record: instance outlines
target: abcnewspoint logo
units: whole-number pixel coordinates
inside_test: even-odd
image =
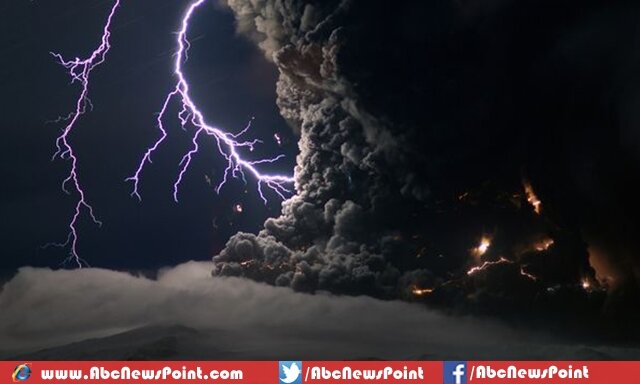
[[[466,373],[467,363],[464,361],[444,361],[443,378],[443,384],[466,384],[467,382]]]
[[[302,361],[279,361],[279,384],[302,384]]]
[[[17,365],[12,374],[12,378],[13,382],[19,382],[27,380],[31,375],[31,364],[27,363]]]

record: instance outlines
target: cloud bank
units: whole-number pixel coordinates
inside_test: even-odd
[[[545,343],[546,336],[523,333],[493,322],[444,316],[420,306],[399,302],[382,301],[367,297],[351,297],[322,294],[313,295],[297,293],[287,288],[268,286],[245,279],[229,278],[210,278],[211,262],[190,262],[159,271],[157,280],[104,269],[58,270],[22,268],[16,276],[3,286],[0,296],[0,343],[5,351],[24,352],[151,326],[185,326],[202,332],[215,331],[221,336],[211,342],[211,351],[202,350],[201,359],[211,355],[222,358],[255,348],[249,355],[255,358],[274,358],[299,354],[309,358],[421,358],[467,356],[486,357],[583,356],[624,356],[635,351],[606,348],[590,348],[555,342],[552,346]],[[229,350],[219,350],[229,344]]]

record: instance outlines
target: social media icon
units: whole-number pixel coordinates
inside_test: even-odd
[[[302,384],[302,365],[301,361],[279,361],[279,383],[284,384]]]
[[[444,364],[443,377],[443,384],[467,384],[466,370],[467,365],[465,361],[445,361]]]
[[[27,380],[31,375],[31,371],[30,364],[28,363],[17,365],[13,372],[12,377],[13,382],[19,382]]]

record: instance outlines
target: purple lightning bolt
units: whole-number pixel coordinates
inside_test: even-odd
[[[116,0],[111,10],[104,26],[100,45],[85,59],[76,58],[72,60],[66,60],[59,54],[50,52],[62,66],[66,68],[71,79],[71,83],[80,83],[81,91],[75,103],[75,109],[66,116],[57,118],[54,122],[65,121],[66,125],[61,134],[56,141],[56,151],[51,160],[58,158],[72,161],[69,174],[62,183],[62,188],[65,193],[70,194],[75,191],[79,196],[75,206],[75,210],[69,225],[69,233],[64,243],[57,243],[49,245],[64,247],[70,246],[69,256],[66,261],[75,263],[81,268],[86,262],[81,259],[77,251],[78,233],[77,227],[78,221],[84,208],[93,222],[100,226],[102,224],[96,217],[92,207],[88,202],[84,191],[79,181],[78,172],[78,160],[69,141],[70,135],[74,129],[78,120],[92,105],[88,96],[90,75],[93,70],[105,61],[105,57],[110,48],[109,38],[111,34],[110,30],[113,17],[120,4],[120,0]],[[72,190],[68,189],[71,184]]]
[[[190,45],[186,35],[189,27],[189,21],[194,12],[206,0],[196,0],[190,4],[183,17],[180,30],[177,34],[174,73],[177,77],[177,82],[174,89],[167,95],[157,118],[157,125],[161,133],[160,137],[145,153],[134,175],[126,179],[133,182],[133,190],[131,195],[141,199],[139,191],[140,175],[146,163],[151,163],[151,156],[167,137],[167,133],[163,122],[168,106],[174,98],[180,99],[181,107],[178,117],[182,128],[186,130],[187,125],[191,124],[194,128],[192,139],[192,149],[185,154],[179,164],[180,169],[173,190],[174,201],[178,202],[178,193],[179,187],[193,157],[199,150],[198,140],[204,135],[211,136],[215,140],[218,151],[228,162],[224,175],[216,188],[218,194],[222,187],[230,177],[242,177],[244,180],[246,171],[254,175],[257,181],[257,189],[262,199],[266,205],[267,200],[262,190],[263,183],[285,200],[284,193],[292,193],[286,186],[295,182],[292,176],[273,174],[263,174],[255,166],[262,163],[272,163],[283,157],[283,154],[273,158],[250,161],[243,158],[237,150],[246,147],[251,151],[260,140],[243,141],[240,137],[250,129],[250,123],[241,131],[236,134],[232,134],[207,124],[202,113],[192,99],[189,93],[189,85],[183,72],[182,66],[187,59]]]

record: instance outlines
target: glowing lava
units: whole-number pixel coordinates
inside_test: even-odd
[[[472,275],[487,268],[488,267],[493,265],[504,264],[513,264],[513,262],[508,260],[503,257],[502,257],[497,261],[487,261],[482,264],[482,265],[474,267],[467,271],[467,275]]]
[[[533,207],[534,211],[536,214],[540,214],[542,209],[542,203],[535,193],[531,184],[528,180],[523,180],[523,186],[525,190],[527,200],[532,207]]]
[[[491,245],[491,237],[484,235],[483,235],[478,246],[471,249],[471,252],[474,257],[479,258],[482,256],[487,252]]]
[[[255,166],[262,163],[272,163],[282,158],[283,154],[269,159],[247,160],[240,154],[239,150],[245,148],[251,151],[260,140],[243,140],[239,138],[249,130],[250,124],[236,135],[209,125],[205,122],[204,115],[190,95],[190,87],[183,70],[183,65],[187,58],[187,52],[190,46],[187,36],[190,20],[196,9],[206,2],[203,0],[196,0],[191,3],[184,14],[179,32],[177,33],[174,69],[177,82],[172,91],[167,94],[157,119],[157,126],[161,133],[160,137],[152,146],[148,148],[133,176],[126,179],[133,182],[133,190],[131,195],[141,199],[139,191],[140,175],[146,163],[151,163],[151,156],[168,136],[163,122],[169,106],[175,99],[179,102],[181,109],[177,116],[182,128],[186,130],[189,125],[193,127],[192,141],[192,149],[185,154],[179,164],[180,169],[173,188],[173,197],[177,202],[179,187],[193,157],[199,150],[199,139],[204,136],[212,137],[219,154],[227,160],[227,165],[222,179],[216,188],[218,194],[222,187],[230,177],[240,177],[245,181],[245,172],[252,174],[257,181],[257,190],[266,205],[267,201],[261,187],[265,185],[285,200],[284,193],[293,193],[286,186],[294,183],[294,177],[286,175],[261,173]]]
[[[520,273],[521,275],[530,279],[534,281],[537,281],[537,277],[529,273],[524,270],[524,267],[521,267],[520,269]]]
[[[413,285],[411,290],[412,294],[416,295],[417,296],[423,296],[431,293],[435,290],[432,288],[421,288],[415,285]]]
[[[85,113],[87,108],[91,109],[92,105],[88,97],[91,72],[105,61],[106,55],[110,49],[111,23],[116,11],[120,4],[120,0],[116,0],[110,11],[103,29],[100,45],[86,59],[75,58],[71,60],[65,60],[62,55],[50,52],[64,68],[66,68],[71,79],[71,83],[80,83],[81,91],[75,103],[75,110],[64,117],[60,117],[53,122],[65,121],[66,125],[61,134],[56,141],[56,151],[51,160],[58,158],[72,161],[69,175],[62,181],[62,188],[65,193],[70,194],[75,191],[79,197],[75,206],[75,210],[69,225],[69,232],[66,242],[47,244],[62,247],[70,246],[68,261],[74,261],[80,269],[86,262],[80,258],[77,251],[78,235],[77,227],[79,219],[84,208],[92,221],[98,225],[103,224],[94,216],[93,208],[87,201],[85,192],[79,182],[78,169],[78,160],[69,139],[81,115]],[[67,189],[70,184],[72,190]]]
[[[546,238],[539,241],[534,244],[534,248],[535,250],[540,252],[548,250],[554,243],[554,240],[550,238]]]

